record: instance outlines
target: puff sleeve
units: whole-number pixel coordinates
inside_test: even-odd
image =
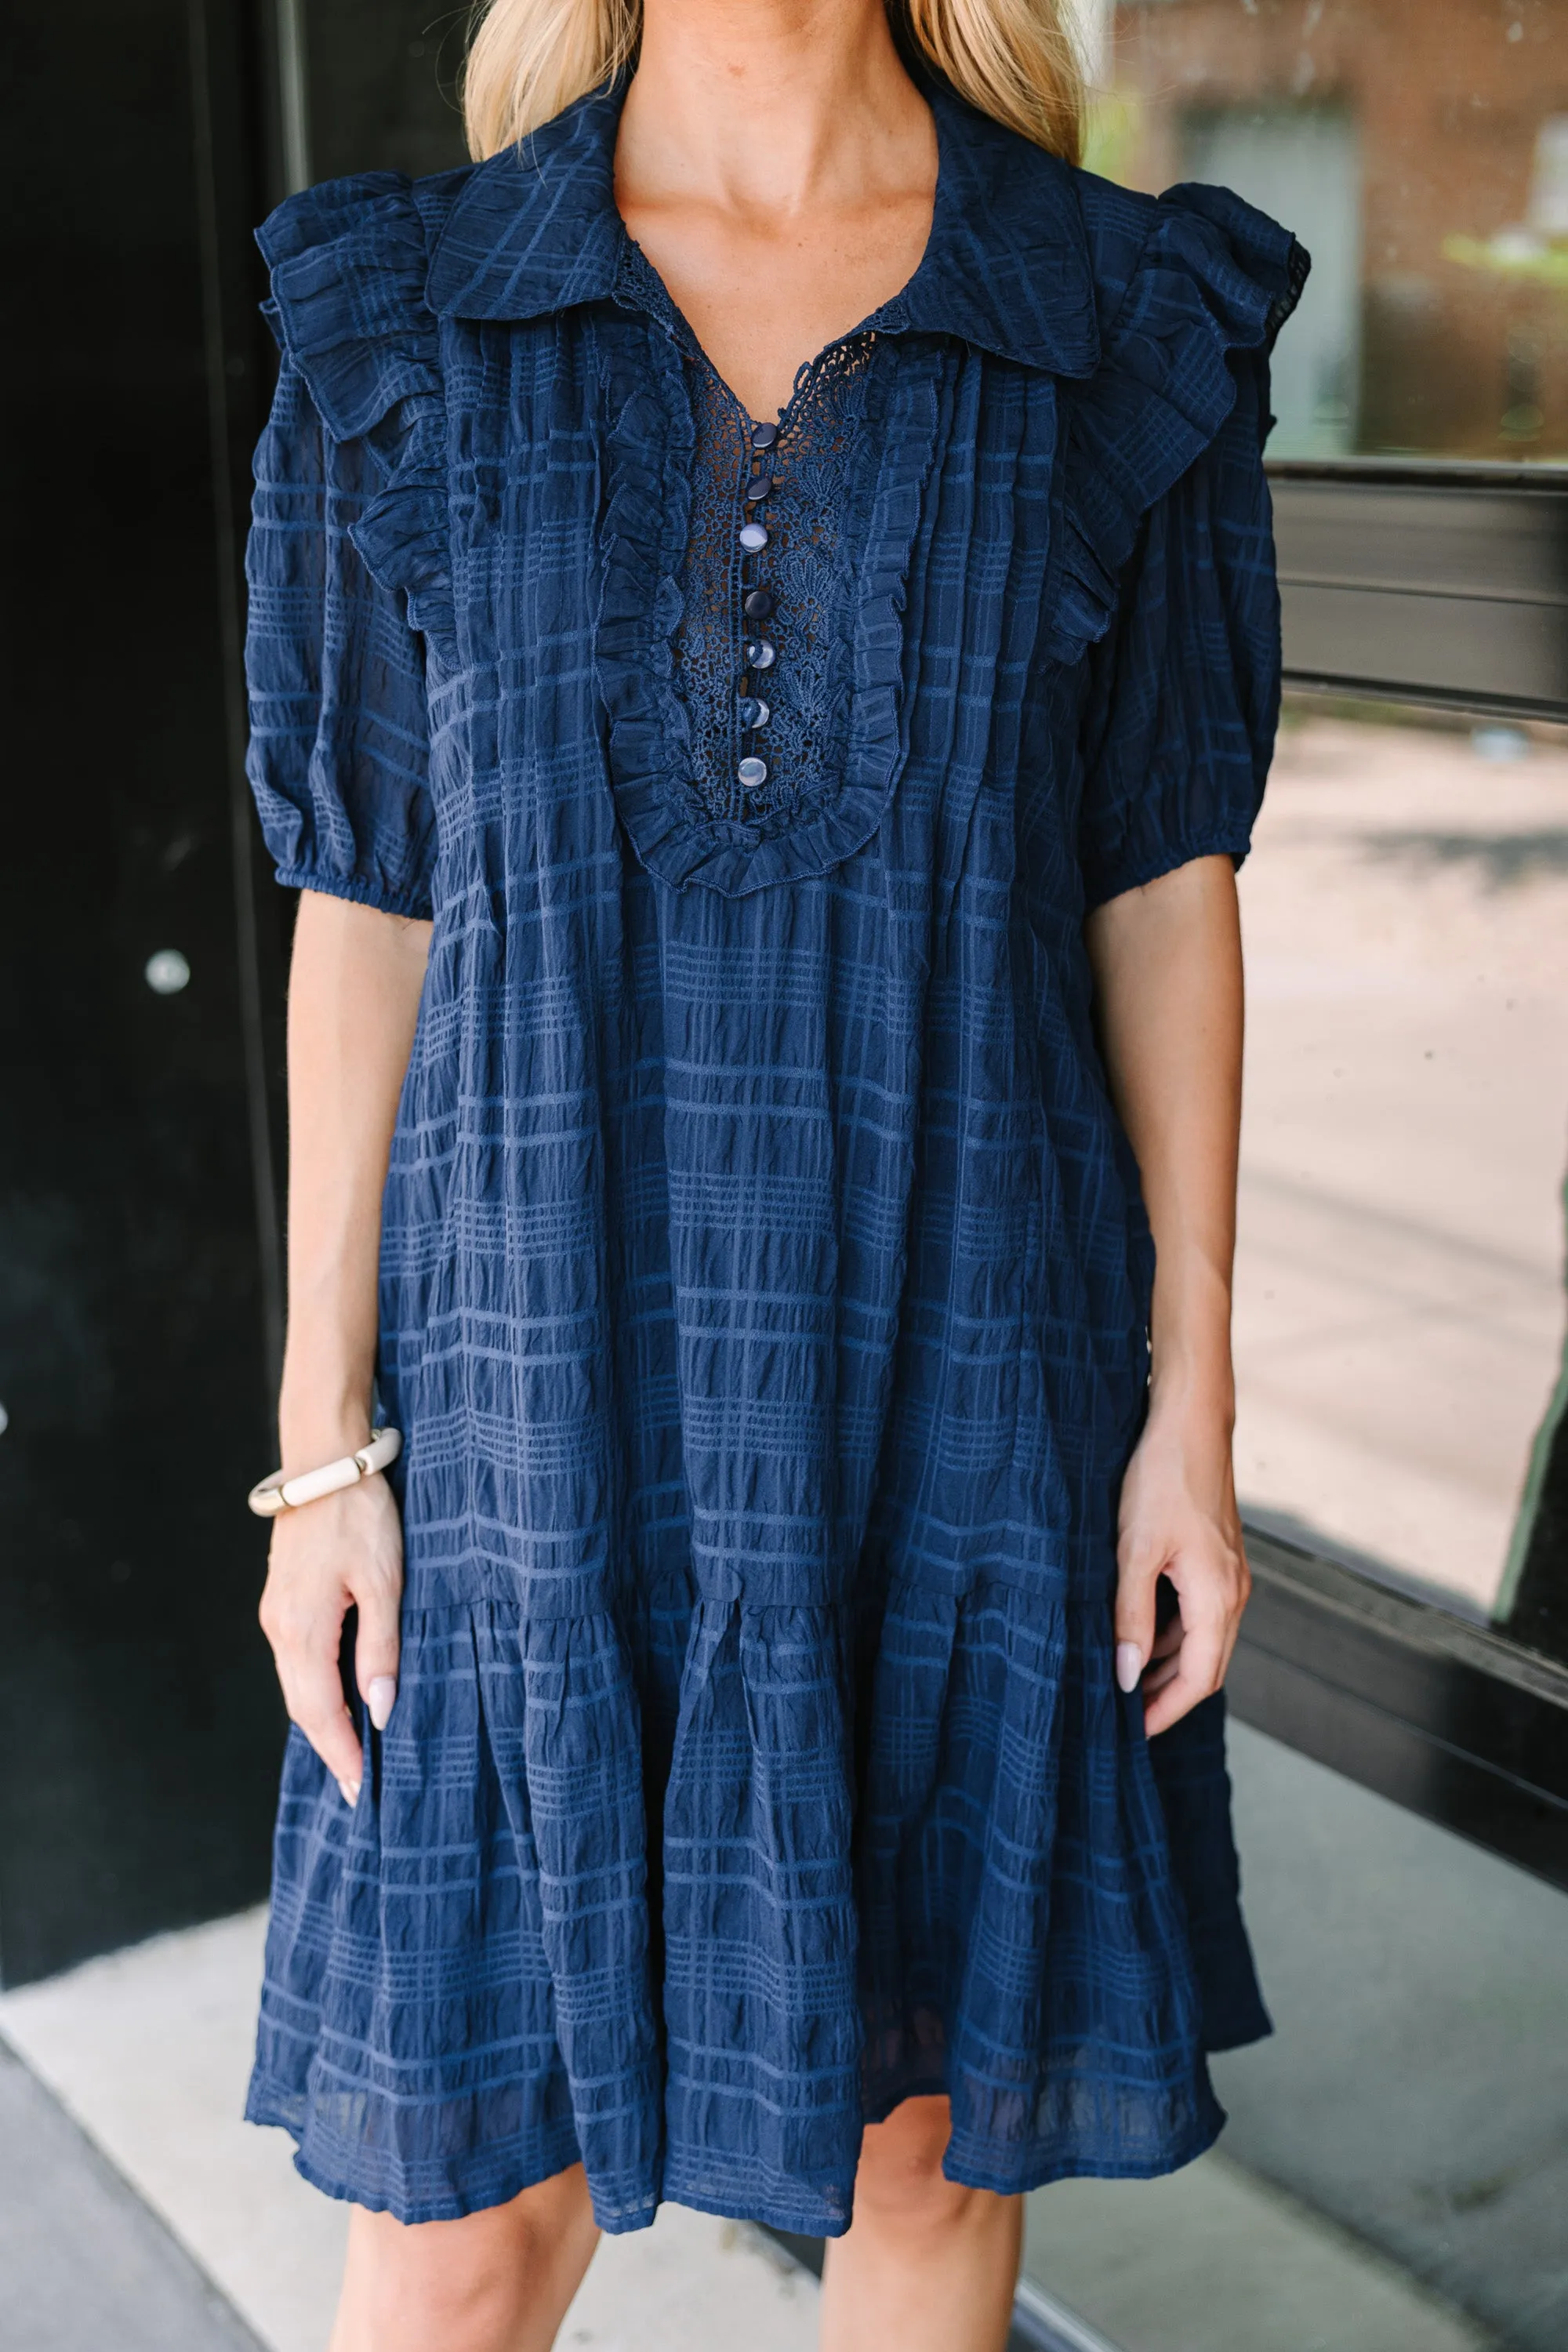
[[[1280,692],[1279,623],[1268,501],[1248,396],[1239,405],[1215,444],[1150,511],[1121,581],[1115,622],[1092,654],[1083,734],[1084,784],[1079,850],[1089,908],[1205,855],[1228,853],[1239,866],[1248,847],[1271,757]]]
[[[363,445],[334,443],[326,436],[298,368],[284,360],[270,420],[257,451],[255,499],[247,560],[249,605],[246,651],[251,737],[247,769],[279,883],[321,891],[405,916],[430,916],[434,831],[428,779],[428,739],[423,643],[407,621],[403,598],[374,580],[349,533],[374,487],[363,479],[370,462]]]
[[[1285,231],[1225,191],[1185,187],[1162,199],[1116,317],[1106,369],[1075,415],[1074,589],[1086,669],[1080,704],[1079,855],[1089,908],[1204,855],[1246,856],[1271,759],[1280,694],[1280,621],[1264,446],[1268,428],[1269,352],[1306,278],[1308,257]]]
[[[441,472],[440,383],[435,322],[424,306],[425,233],[401,176],[380,173],[306,192],[273,215],[258,239],[272,268],[273,299],[266,308],[283,355],[271,415],[256,454],[253,517],[246,562],[249,594],[247,663],[251,730],[247,771],[279,880],[412,917],[430,917],[437,830],[430,789],[426,646],[450,604]]]

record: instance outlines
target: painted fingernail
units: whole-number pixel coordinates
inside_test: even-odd
[[[345,1779],[340,1779],[338,1783],[344,1803],[352,1810],[356,1807],[359,1799],[361,1783],[351,1782]]]
[[[372,1723],[378,1732],[385,1729],[396,1696],[396,1683],[391,1676],[382,1675],[371,1679],[366,1696],[368,1709]]]
[[[1137,1687],[1142,1670],[1142,1657],[1138,1644],[1122,1641],[1116,1645],[1115,1659],[1116,1679],[1121,1689],[1125,1693],[1131,1693]]]

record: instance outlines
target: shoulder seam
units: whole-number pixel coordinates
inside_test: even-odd
[[[1110,355],[1109,348],[1155,227],[1162,200],[1143,191],[1126,189],[1079,166],[1072,174],[1090,259],[1091,278],[1097,298],[1114,288],[1114,299],[1108,312],[1101,313],[1102,367]],[[1097,208],[1108,215],[1124,210],[1130,229],[1136,226],[1138,246],[1120,282],[1103,274],[1093,215]]]
[[[472,162],[439,173],[426,175],[410,183],[409,194],[425,233],[427,259],[433,259],[436,245],[446,227],[455,204],[469,184],[479,165]]]

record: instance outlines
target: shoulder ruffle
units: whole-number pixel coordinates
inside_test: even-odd
[[[257,233],[271,273],[272,299],[263,307],[281,347],[304,379],[326,432],[336,441],[362,440],[372,452],[384,479],[349,534],[379,584],[406,593],[410,623],[426,633],[448,631],[453,622],[446,472],[446,405],[437,321],[426,303],[429,202],[441,203],[443,181],[415,184],[399,173],[373,173],[322,184],[287,199]]]
[[[1153,200],[1083,174],[1081,194],[1101,320],[1102,357],[1095,374],[1080,386],[1064,387],[1064,557],[1049,653],[1057,661],[1073,662],[1107,633],[1116,610],[1120,575],[1133,551],[1142,519],[1215,440],[1237,405],[1239,367],[1247,357],[1262,366],[1305,284],[1310,257],[1290,233],[1226,189],[1187,183]],[[1268,431],[1267,404],[1260,404],[1259,433]]]

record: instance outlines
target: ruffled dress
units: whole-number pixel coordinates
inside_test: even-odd
[[[291,198],[262,231],[283,368],[258,469],[250,565],[251,780],[280,880],[434,924],[384,1202],[378,1389],[401,1430],[406,1580],[398,1702],[351,1811],[297,1732],[285,1763],[251,2116],[293,2134],[301,2172],[330,2193],[416,2221],[491,2206],[580,2159],[605,2230],[646,2226],[662,2198],[811,2233],[846,2229],[862,2128],[915,2093],[951,2099],[950,2177],[1005,2193],[1074,2173],[1146,2176],[1185,2163],[1221,2126],[1204,2054],[1268,2031],[1240,1918],[1218,1700],[1152,1744],[1111,1674],[1116,1498],[1145,1403],[1152,1244],[1095,1043],[1082,922],[1094,905],[1199,856],[1246,853],[1278,716],[1279,623],[1265,477],[1268,353],[1307,268],[1290,236],[1225,191],[1185,186],[1155,202],[1070,170],[932,89],[942,167],[930,247],[910,286],[847,341],[816,446],[779,438],[776,571],[727,554],[748,512],[745,435],[727,450],[700,357],[613,208],[616,89],[581,101],[516,152],[426,183],[373,173]],[[759,578],[773,598],[767,783],[742,788],[732,693]]]

